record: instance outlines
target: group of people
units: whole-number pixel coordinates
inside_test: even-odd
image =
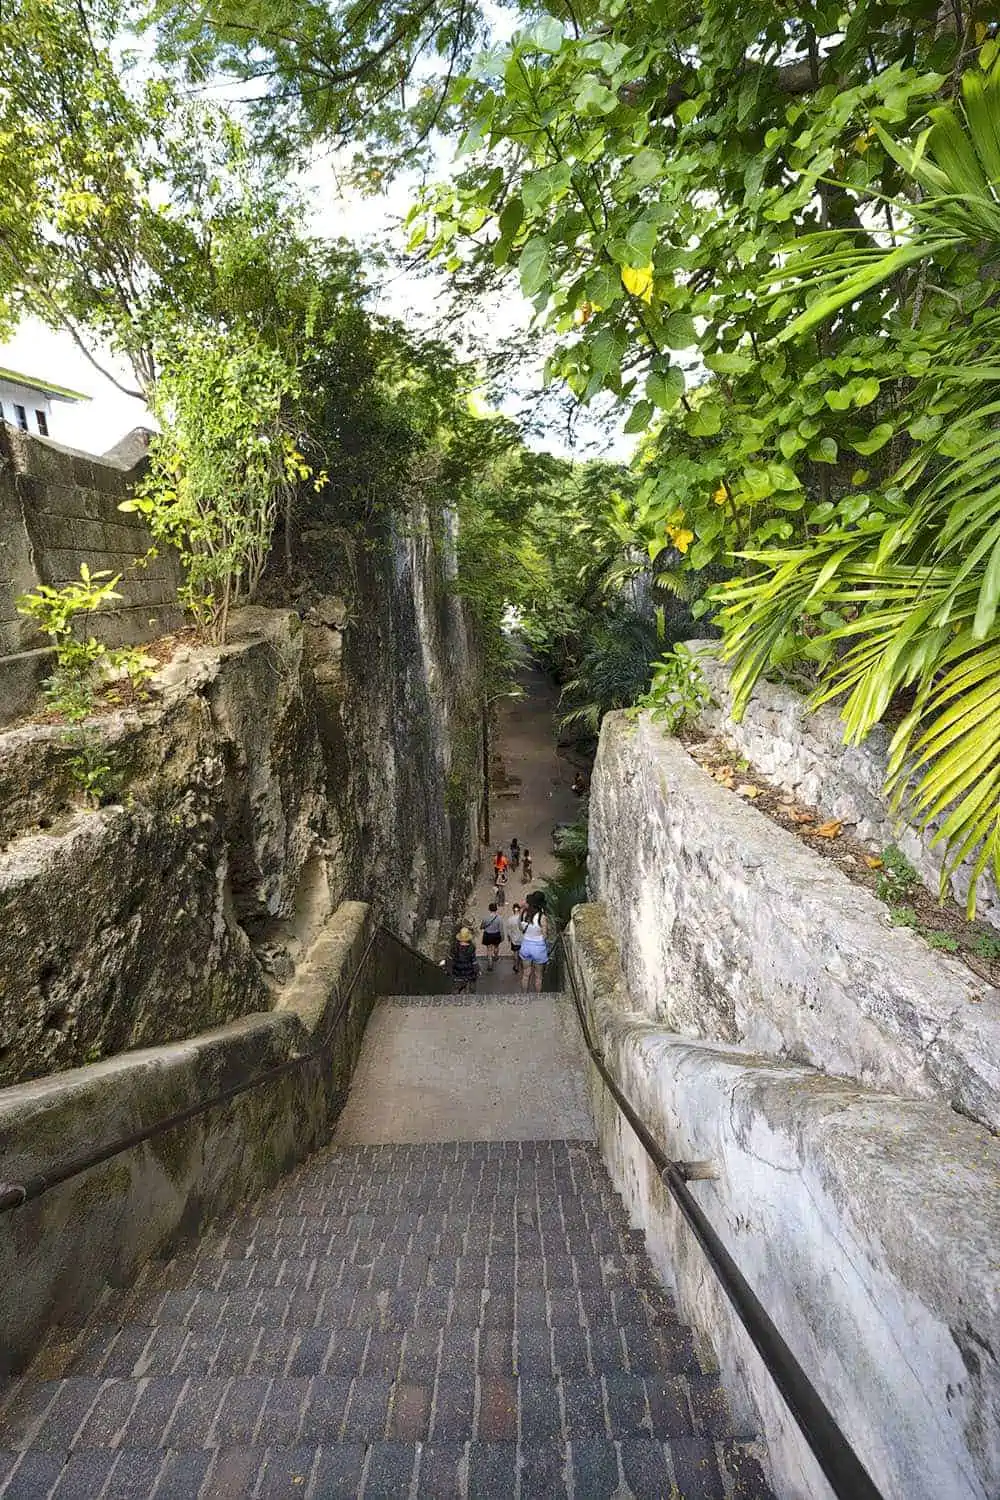
[[[509,856],[501,847],[496,850],[493,861],[494,883],[494,899],[498,908],[502,908],[506,902],[506,888],[511,872],[521,869],[522,884],[528,884],[532,877],[532,856],[528,847],[522,850],[516,837],[511,839]]]
[[[530,850],[521,850],[515,837],[511,842],[510,857],[500,848],[494,856],[495,895],[480,926],[489,971],[494,969],[502,943],[506,940],[512,953],[514,974],[521,976],[521,987],[526,991],[532,984],[537,992],[541,990],[543,970],[549,958],[549,928],[542,893],[530,893],[522,902],[513,902],[509,917],[502,914],[509,871],[521,867],[523,884],[531,878]],[[480,974],[475,935],[467,925],[458,932],[451,959],[451,973],[460,992],[473,988]]]

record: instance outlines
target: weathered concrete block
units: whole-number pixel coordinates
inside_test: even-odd
[[[914,934],[892,926],[885,906],[796,838],[716,783],[644,715],[634,722],[614,713],[605,719],[590,791],[591,889],[608,907],[631,992],[647,1016],[684,1035],[743,1044],[764,1055],[799,1060],[872,1087],[942,1101],[1000,1130],[1000,995],[957,961],[930,949]]]
[[[680,1037],[649,1018],[624,981],[614,923],[602,906],[577,907],[567,952],[595,1037],[624,1093],[672,1160],[714,1162],[719,1177],[691,1184],[698,1201],[887,1500],[993,1500],[1000,1491],[1000,1289],[995,1248],[1000,1241],[1000,1142],[986,1130],[933,1101],[906,1100],[724,1045]],[[675,1287],[683,1315],[711,1336],[737,1420],[766,1436],[777,1492],[785,1500],[820,1500],[831,1492],[698,1245],[641,1146],[593,1070],[593,1095],[599,1139],[612,1176],[662,1278]]]

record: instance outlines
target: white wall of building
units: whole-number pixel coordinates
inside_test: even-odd
[[[46,395],[32,387],[0,379],[0,415],[4,421],[22,430],[60,440],[60,424],[58,416],[53,413],[54,404],[61,406],[65,403],[55,403]]]

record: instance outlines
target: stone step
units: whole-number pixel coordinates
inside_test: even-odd
[[[323,1288],[346,1290],[394,1290],[400,1287],[506,1291],[597,1289],[611,1290],[640,1284],[652,1292],[659,1289],[643,1259],[605,1253],[586,1257],[554,1253],[546,1257],[524,1254],[485,1257],[387,1253],[341,1256],[337,1247],[331,1252],[299,1256],[247,1256],[239,1259],[219,1257],[146,1264],[136,1289],[140,1291],[199,1289],[225,1293],[277,1286],[289,1291]]]
[[[716,1381],[706,1378],[695,1382],[682,1375],[520,1376],[492,1374],[435,1376],[436,1355],[429,1350],[408,1362],[405,1349],[398,1379],[385,1374],[345,1376],[179,1376],[130,1379],[70,1376],[57,1381],[36,1381],[16,1395],[0,1420],[0,1448],[55,1452],[123,1447],[217,1448],[263,1441],[280,1445],[365,1441],[517,1441],[530,1446],[551,1441],[650,1437],[660,1440],[696,1435],[714,1440],[737,1436]]]
[[[435,1373],[472,1375],[476,1373],[582,1375],[622,1372],[636,1374],[686,1374],[697,1381],[704,1373],[690,1329],[679,1323],[653,1326],[642,1320],[584,1326],[578,1323],[535,1324],[490,1328],[456,1321],[440,1328],[415,1327],[392,1329],[365,1327],[240,1326],[208,1329],[179,1324],[138,1325],[93,1324],[75,1341],[51,1345],[34,1370],[49,1377],[78,1374],[125,1377],[208,1374],[286,1376],[397,1373],[416,1348],[436,1339]]]
[[[625,1321],[654,1326],[676,1324],[677,1316],[672,1304],[657,1291],[625,1286],[611,1290],[588,1288],[496,1290],[428,1288],[402,1288],[367,1290],[323,1288],[308,1290],[266,1287],[243,1293],[193,1289],[128,1295],[124,1300],[111,1294],[101,1309],[102,1320],[153,1327],[165,1322],[203,1329],[294,1326],[399,1329],[413,1326],[440,1327],[447,1323],[488,1327],[547,1325],[614,1326]]]
[[[167,1450],[129,1447],[105,1450],[0,1452],[0,1492],[6,1500],[215,1500],[219,1497],[252,1495],[261,1500],[398,1500],[405,1495],[418,1500],[542,1500],[654,1500],[773,1500],[755,1453],[745,1444],[681,1436],[663,1443],[646,1437],[619,1441],[597,1438],[527,1447],[513,1442],[351,1442],[329,1445],[232,1446],[214,1452],[203,1449]]]
[[[252,1240],[256,1231],[266,1234],[352,1236],[360,1242],[379,1240],[388,1235],[405,1241],[414,1235],[433,1233],[500,1241],[517,1236],[535,1238],[542,1242],[551,1237],[560,1240],[566,1238],[567,1226],[589,1238],[629,1241],[640,1248],[645,1244],[642,1231],[630,1229],[623,1212],[612,1213],[607,1204],[591,1199],[576,1202],[571,1213],[562,1208],[549,1214],[534,1208],[503,1207],[480,1210],[450,1204],[430,1210],[404,1210],[398,1207],[372,1214],[359,1206],[349,1213],[337,1213],[331,1208],[310,1213],[286,1203],[279,1214],[272,1199],[259,1205],[257,1213],[246,1211],[233,1218],[226,1233],[207,1232],[205,1245],[216,1246],[241,1239]]]
[[[443,1180],[408,1185],[394,1180],[385,1183],[348,1181],[327,1192],[302,1192],[265,1199],[259,1206],[260,1216],[267,1222],[272,1204],[276,1210],[274,1216],[279,1222],[293,1213],[307,1218],[346,1217],[345,1204],[351,1203],[350,1217],[391,1215],[417,1217],[428,1214],[449,1219],[504,1214],[525,1224],[548,1224],[575,1223],[602,1215],[626,1228],[627,1218],[621,1205],[608,1194],[576,1189],[569,1183],[560,1190],[512,1187],[509,1191],[495,1189],[481,1180],[456,1182],[446,1176]]]
[[[515,1500],[616,1496],[616,1500],[759,1500],[768,1495],[755,1454],[734,1428],[716,1376],[704,1368],[692,1333],[659,1283],[592,1146],[579,1141],[371,1147],[323,1153],[185,1252],[147,1265],[130,1291],[107,1291],[82,1329],[53,1331],[28,1375],[7,1392],[0,1419],[0,1497],[122,1500],[333,1495]]]

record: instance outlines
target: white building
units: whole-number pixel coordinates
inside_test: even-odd
[[[0,367],[0,418],[12,426],[21,430],[62,441],[66,440],[61,431],[62,406],[69,406],[92,398],[79,392],[5,368]]]

